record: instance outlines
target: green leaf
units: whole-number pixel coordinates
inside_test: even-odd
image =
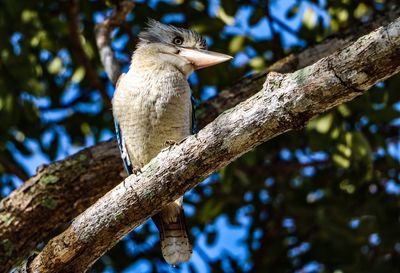
[[[366,15],[369,11],[369,10],[368,6],[364,3],[359,3],[357,7],[354,11],[354,17],[359,19],[360,18]]]
[[[235,54],[242,50],[243,50],[246,39],[244,36],[234,36],[231,40],[229,46],[229,51],[231,54]]]
[[[81,82],[85,75],[85,69],[81,66],[77,68],[71,78],[71,81],[75,83],[77,83]]]
[[[249,63],[250,67],[251,67],[256,70],[262,70],[266,65],[264,58],[260,56],[257,56],[250,59]]]
[[[63,67],[63,65],[62,61],[60,57],[55,57],[49,64],[47,67],[48,71],[52,74],[56,74],[60,73]]]
[[[334,154],[332,157],[332,160],[340,167],[346,169],[350,167],[350,160],[347,158],[343,156],[338,154]]]
[[[333,120],[334,120],[334,116],[333,113],[328,113],[316,119],[315,124],[314,122],[315,130],[318,132],[322,134],[324,134],[328,133],[328,132],[332,126]]]
[[[305,27],[309,29],[313,29],[316,25],[317,21],[317,16],[314,10],[308,7],[304,13],[303,18],[303,23]]]

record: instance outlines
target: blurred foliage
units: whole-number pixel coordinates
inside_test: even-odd
[[[400,172],[399,168],[400,76],[375,86],[368,94],[335,109],[311,121],[304,129],[282,135],[262,145],[212,176],[186,196],[188,223],[195,242],[194,259],[175,272],[260,272],[400,272]],[[119,1],[81,1],[79,9],[79,41],[92,71],[97,75],[106,96],[90,78],[71,32],[70,1],[53,1],[49,0],[25,1],[1,0],[0,5],[0,133],[0,170],[3,196],[18,185],[42,156],[50,161],[62,157],[74,147],[80,147],[112,135],[112,118],[106,97],[112,97],[113,89],[103,72],[94,40],[93,28],[96,22],[101,21]],[[246,74],[261,70],[288,54],[319,42],[325,37],[372,19],[396,1],[362,0],[232,1],[178,0],[174,1],[139,1],[127,20],[114,34],[114,47],[126,70],[137,40],[136,36],[148,17],[181,26],[188,26],[206,35],[211,49],[236,56],[234,64],[224,64],[200,71],[190,79],[195,94],[205,100]],[[94,265],[92,272],[168,272],[172,269],[162,261],[156,230],[150,222],[129,235]]]

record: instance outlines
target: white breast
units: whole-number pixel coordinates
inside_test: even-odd
[[[164,68],[147,70],[138,72],[131,69],[119,83],[113,99],[113,113],[120,125],[122,136],[124,139],[131,161],[135,167],[141,167],[145,165],[165,147],[167,142],[177,142],[189,135],[191,130],[191,112],[190,89],[187,80],[178,70]]]

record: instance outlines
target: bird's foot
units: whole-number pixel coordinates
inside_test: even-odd
[[[142,172],[141,168],[137,167],[133,167],[132,170],[132,171],[134,175],[138,175],[142,173]]]
[[[132,170],[132,174],[136,176],[142,173],[142,170],[138,167],[133,167]],[[126,180],[124,179],[123,184],[124,188],[127,189],[126,184],[125,186],[125,182]],[[126,178],[127,177],[126,174],[124,178]]]
[[[172,140],[167,140],[166,142],[165,140],[164,147],[161,151],[170,150],[172,146],[177,144],[177,142]]]
[[[167,147],[177,144],[177,142],[172,140],[167,140],[164,145]]]

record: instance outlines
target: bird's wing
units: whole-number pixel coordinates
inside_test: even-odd
[[[191,132],[192,134],[196,134],[197,132],[197,125],[196,114],[195,112],[199,104],[198,100],[191,94]]]
[[[118,121],[115,119],[114,119],[116,134],[119,148],[120,152],[124,165],[125,168],[128,174],[129,175],[133,174],[133,168],[132,163],[129,157],[128,151],[127,151],[123,137]]]

